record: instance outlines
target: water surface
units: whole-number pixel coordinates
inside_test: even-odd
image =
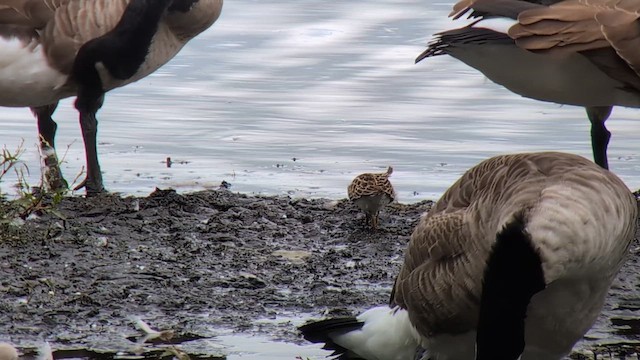
[[[402,203],[438,197],[463,171],[484,158],[503,153],[542,150],[560,150],[591,157],[588,122],[583,109],[523,99],[494,84],[472,69],[448,57],[431,58],[414,66],[414,61],[434,32],[458,25],[445,18],[451,4],[412,0],[382,1],[302,1],[298,2],[237,0],[226,2],[222,17],[213,27],[192,42],[171,62],[154,74],[130,86],[112,91],[99,115],[99,151],[107,189],[128,194],[146,195],[157,186],[189,190],[216,187],[224,180],[232,184],[233,191],[313,197],[344,198],[347,184],[358,172],[381,171],[391,164],[395,167],[393,179]],[[640,187],[640,162],[635,141],[640,131],[633,123],[639,115],[636,110],[617,108],[608,124],[613,136],[609,152],[611,167],[634,189]],[[31,184],[39,182],[36,124],[28,110],[3,108],[0,114],[0,143],[13,150],[23,140],[27,151],[22,158],[31,170]],[[59,124],[57,146],[66,155],[63,170],[70,181],[84,166],[84,154],[77,117],[70,100],[64,101],[55,116]],[[9,178],[2,185],[2,192],[11,191]],[[167,156],[175,162],[171,168],[166,167]]]

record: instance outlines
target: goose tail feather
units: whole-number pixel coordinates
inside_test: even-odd
[[[356,317],[344,317],[327,319],[309,323],[298,328],[305,340],[315,343],[324,343],[324,349],[333,351],[335,359],[345,360],[350,359],[382,360],[413,359],[422,350],[419,346],[419,336],[411,324],[406,310],[398,308],[391,308],[387,306],[379,306],[366,311]]]

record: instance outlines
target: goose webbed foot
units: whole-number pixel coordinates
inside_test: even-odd
[[[80,190],[84,188],[86,189],[87,196],[97,195],[99,194],[106,193],[106,191],[102,183],[102,179],[100,179],[99,183],[89,181],[89,177],[86,177],[82,182],[73,188],[74,192]]]

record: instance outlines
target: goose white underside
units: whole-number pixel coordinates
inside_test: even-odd
[[[533,297],[527,313],[525,329],[525,348],[520,360],[560,360],[569,354],[574,345],[592,325],[600,312],[611,279],[606,276],[602,278],[594,277],[585,274],[585,278],[564,279],[553,282],[544,290]],[[406,310],[392,309],[387,306],[380,306],[368,310],[358,316],[358,320],[364,322],[362,329],[332,336],[335,343],[350,350],[367,360],[414,360],[421,349],[426,349],[421,359],[438,360],[475,360],[475,328],[463,334],[442,334],[428,338],[420,336],[412,325]]]
[[[493,44],[485,42],[480,44],[467,43],[460,45],[454,44],[447,48],[447,53],[481,72],[491,80],[522,96],[539,100],[581,106],[613,106],[640,107],[640,96],[621,90],[625,85],[608,76],[582,55],[574,53],[540,54],[521,49],[511,44]],[[479,21],[474,27],[491,29],[495,31],[504,32],[510,22],[506,21]]]
[[[63,86],[67,80],[67,76],[53,68],[47,63],[42,45],[36,41],[26,44],[18,38],[5,38],[0,36],[0,106],[15,107],[29,107],[40,106],[54,103],[62,98],[74,95],[70,93],[65,93]]]
[[[368,360],[413,360],[419,348],[418,341],[419,335],[410,323],[407,311],[399,309],[392,309],[387,306],[380,306],[368,310],[359,315],[357,319],[365,323],[362,329],[331,337],[335,343],[351,351]]]

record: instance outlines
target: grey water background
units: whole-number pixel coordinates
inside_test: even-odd
[[[183,191],[217,187],[224,180],[232,184],[232,191],[267,194],[287,194],[298,197],[345,198],[347,185],[357,173],[383,171],[389,164],[396,168],[392,178],[402,203],[436,198],[468,168],[489,156],[519,151],[560,150],[591,157],[588,122],[583,108],[539,102],[522,98],[490,82],[478,72],[449,57],[442,56],[414,64],[414,60],[435,32],[465,24],[446,18],[452,3],[406,0],[330,1],[303,0],[298,2],[237,0],[225,2],[222,16],[214,26],[190,43],[175,59],[154,74],[134,84],[110,92],[99,115],[99,154],[108,190],[127,194],[146,195],[156,187],[172,187]],[[640,187],[640,163],[636,141],[640,127],[633,123],[640,115],[636,109],[616,108],[608,124],[613,134],[609,152],[611,167],[634,190]],[[36,124],[28,109],[0,109],[0,143],[12,150],[24,141],[26,152],[22,158],[31,170],[30,184],[39,180]],[[57,143],[60,153],[66,155],[62,170],[70,181],[84,166],[84,152],[76,112],[70,99],[63,102],[54,116],[59,125]],[[0,185],[3,192],[10,192],[10,178]],[[175,162],[171,168],[166,167],[167,156]]]
[[[490,82],[478,72],[449,57],[432,58],[415,65],[414,60],[435,32],[466,24],[446,19],[452,2],[413,0],[290,1],[226,0],[221,19],[209,30],[189,43],[175,59],[154,74],[134,84],[110,92],[99,115],[99,152],[107,189],[125,194],[146,195],[156,187],[188,191],[218,187],[223,180],[232,184],[231,191],[261,194],[286,194],[296,197],[345,198],[347,185],[358,173],[382,171],[389,165],[395,166],[392,180],[403,203],[436,198],[468,168],[490,156],[513,152],[551,150],[567,151],[591,158],[588,121],[582,108],[540,102],[522,98]],[[634,190],[640,188],[640,175],[638,110],[616,108],[607,125],[613,134],[609,149],[610,167]],[[21,159],[31,170],[28,181],[35,186],[39,179],[36,123],[28,109],[0,109],[0,143],[12,151],[23,142],[26,150]],[[274,343],[267,339],[250,340],[237,335],[221,337],[222,345],[231,351],[230,359],[287,359],[326,354],[317,347]],[[71,181],[84,165],[84,152],[76,113],[70,100],[64,100],[54,116],[59,125],[57,143],[66,177]],[[12,173],[0,185],[0,191],[11,194]],[[167,156],[175,163],[167,169]]]

